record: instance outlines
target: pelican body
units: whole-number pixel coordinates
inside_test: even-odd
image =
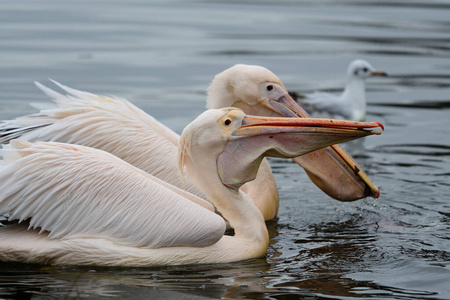
[[[223,263],[263,256],[267,250],[269,239],[263,216],[250,197],[239,190],[243,184],[254,179],[263,158],[269,156],[288,158],[295,157],[328,145],[380,133],[372,128],[380,127],[380,123],[363,123],[334,120],[287,118],[267,118],[247,116],[238,108],[207,110],[186,127],[181,136],[176,162],[183,177],[189,177],[224,218],[186,197],[187,193],[104,151],[84,146],[52,142],[32,143],[15,139],[1,151],[3,158],[0,168],[0,214],[10,213],[10,220],[18,220],[19,224],[9,225],[0,229],[0,260],[44,264],[70,265],[138,266],[174,265],[204,263]],[[235,230],[235,236],[225,236],[225,218]]]

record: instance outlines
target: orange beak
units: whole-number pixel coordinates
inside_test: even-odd
[[[332,146],[306,154],[302,156],[294,158],[294,161],[304,168],[307,174],[316,185],[332,198],[342,201],[352,201],[367,197],[379,198],[380,192],[356,161],[343,149],[338,145],[332,145]],[[276,99],[272,98],[263,100],[263,105],[280,115],[293,118],[310,118],[304,109],[299,106],[286,91]]]
[[[383,127],[380,123],[357,122],[328,119],[300,118],[261,117],[251,116],[245,116],[240,127],[230,132],[230,139],[217,161],[219,173],[223,184],[236,188],[246,181],[254,179],[262,159],[266,156],[289,158],[296,158],[321,148],[334,144],[348,141],[371,135],[377,135],[382,133],[374,128]]]

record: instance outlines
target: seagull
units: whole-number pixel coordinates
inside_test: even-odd
[[[106,151],[151,174],[172,185],[184,189],[198,198],[205,199],[205,195],[188,178],[182,183],[179,178],[176,162],[179,138],[177,134],[131,103],[124,99],[116,97],[107,97],[73,89],[52,81],[67,94],[59,93],[39,83],[35,83],[43,92],[53,99],[56,105],[34,105],[41,112],[0,123],[0,143],[6,143],[11,140],[18,138],[30,141],[52,141],[83,145]],[[238,64],[216,75],[208,89],[207,107],[220,108],[234,106],[243,109],[247,114],[267,116],[308,117],[307,113],[295,103],[278,77],[266,68],[259,66]],[[342,201],[351,201],[369,196],[378,197],[379,191],[355,160],[339,146],[335,145],[293,159],[304,168],[311,180],[329,196]],[[267,221],[277,217],[279,204],[278,190],[269,163],[264,158],[255,180],[246,184],[242,188],[255,202]]]
[[[380,133],[376,128],[382,124],[324,119],[252,117],[235,108],[206,110],[183,130],[177,155],[177,165],[183,177],[188,176],[216,208],[223,218],[185,197],[185,192],[141,170],[105,151],[79,145],[51,142],[33,143],[21,140],[13,140],[0,151],[3,157],[0,168],[0,214],[10,213],[10,219],[20,222],[0,228],[0,260],[42,264],[63,265],[134,266],[150,266],[231,262],[264,256],[269,244],[269,236],[262,214],[251,199],[239,189],[244,183],[254,179],[260,164],[265,156],[292,158],[328,145]],[[225,235],[224,217],[234,229],[234,236]]]
[[[299,104],[303,106],[308,112],[312,113],[316,112],[321,113],[326,113],[334,117],[342,117],[345,119],[359,121],[365,121],[366,117],[365,79],[376,76],[388,76],[385,72],[376,70],[371,64],[364,60],[358,59],[351,62],[347,71],[347,83],[343,92],[339,95],[322,92],[315,92],[311,94],[304,95],[299,95],[298,100]]]

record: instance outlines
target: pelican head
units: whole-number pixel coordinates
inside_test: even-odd
[[[380,71],[376,70],[370,63],[364,60],[358,59],[353,61],[352,61],[349,66],[347,71],[347,75],[349,79],[365,79],[374,76],[387,76],[387,73]]]
[[[208,196],[208,189],[211,189],[211,183],[218,180],[211,180],[218,177],[221,183],[229,188],[237,189],[244,183],[254,179],[262,159],[266,156],[289,158],[293,158],[330,145],[347,141],[374,134],[379,134],[380,132],[371,128],[381,127],[380,123],[366,123],[327,119],[298,118],[260,117],[246,115],[241,109],[233,108],[207,110],[185,128],[181,136],[178,159],[178,164],[180,168],[185,165],[189,175],[195,174],[192,179],[201,178],[209,183],[196,182]],[[199,174],[210,174],[203,177]]]
[[[296,103],[278,77],[266,68],[260,66],[237,64],[215,76],[208,89],[207,108],[219,108],[231,106],[241,108],[246,114],[253,115],[276,117],[309,118],[308,113]],[[331,197],[340,201],[352,201],[369,196],[376,198],[380,195],[379,190],[372,182],[353,158],[337,145],[333,145],[332,148],[328,148],[293,159],[294,161],[304,168],[307,174],[316,185]]]
[[[215,76],[208,89],[207,108],[221,108],[230,106],[241,108],[245,113],[253,115],[294,117],[298,115],[295,111],[299,109],[304,112],[292,99],[292,103],[281,98],[289,95],[286,88],[278,77],[269,70],[261,66],[238,64],[230,68]],[[289,109],[276,103],[281,100],[288,103]]]

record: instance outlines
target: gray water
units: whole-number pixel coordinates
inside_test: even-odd
[[[342,203],[329,198],[314,186],[297,164],[281,159],[271,159],[281,198],[279,219],[268,223],[272,242],[265,258],[227,264],[150,268],[53,267],[22,264],[0,263],[0,299],[107,298],[145,299],[150,298],[175,298],[362,299],[450,299],[450,117],[450,1],[229,1],[222,3],[213,1],[1,1],[0,6],[0,120],[34,112],[28,103],[48,101],[33,84],[35,80],[50,85],[48,77],[75,88],[101,94],[123,96],[177,132],[204,110],[206,89],[215,74],[237,63],[257,64],[267,67],[279,76],[289,90],[303,93],[318,90],[339,92],[345,84],[345,71],[349,62],[356,58],[365,58],[378,69],[388,72],[390,77],[367,80],[368,120],[382,122],[385,126],[384,134],[346,146],[381,190],[381,198]]]

